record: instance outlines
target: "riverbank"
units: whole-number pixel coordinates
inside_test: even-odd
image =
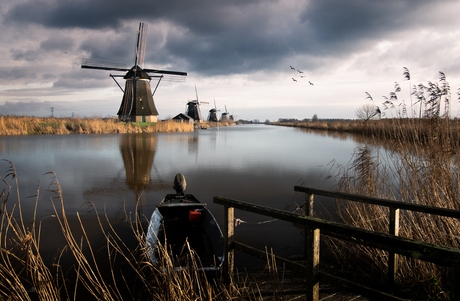
[[[21,116],[0,116],[0,135],[30,135],[53,134],[100,134],[123,133],[140,133],[171,132],[189,132],[194,130],[193,125],[186,123],[181,123],[170,120],[155,122],[157,123],[129,123],[119,122],[114,118],[45,118]]]
[[[392,119],[372,120],[362,121],[364,120],[341,121],[309,121],[287,122],[273,122],[269,124],[273,125],[295,127],[317,130],[322,130],[353,133],[359,134],[376,139],[381,139],[398,143],[407,142],[426,147],[434,140],[439,144],[443,146],[445,152],[455,152],[460,146],[460,120],[456,119],[442,118],[411,119],[409,118],[394,118]]]
[[[371,139],[356,150],[347,166],[335,166],[338,174],[331,176],[337,179],[337,191],[403,202],[456,210],[460,210],[459,186],[460,152],[459,120],[445,118],[410,119],[409,118],[378,120],[356,121],[276,123],[276,125],[287,126],[316,130],[343,131]],[[452,285],[449,281],[449,270],[444,267],[421,261],[398,257],[398,282],[401,286],[412,289],[417,295],[416,300],[448,300]],[[399,236],[456,249],[460,247],[459,220],[421,214],[408,211],[404,211],[399,220]],[[362,274],[370,279],[384,283],[388,266],[388,253],[372,248],[332,239],[327,247],[333,251],[337,261],[343,269]],[[334,214],[338,216],[340,221],[359,228],[388,233],[389,217],[388,211],[381,207],[364,205],[356,202],[337,204]],[[391,151],[386,156],[381,145]]]

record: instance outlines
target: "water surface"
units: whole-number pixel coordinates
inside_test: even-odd
[[[40,186],[37,220],[42,220],[43,232],[42,238],[43,250],[51,257],[64,242],[54,215],[52,203],[55,194],[46,190],[57,186],[50,184],[57,180],[62,188],[65,209],[72,226],[78,228],[77,213],[85,220],[92,239],[103,241],[102,233],[98,229],[95,207],[100,216],[107,215],[112,222],[119,220],[126,212],[134,214],[139,211],[149,217],[166,193],[172,193],[173,178],[178,173],[183,173],[187,180],[187,193],[193,193],[201,202],[206,202],[220,224],[223,225],[223,207],[212,203],[213,196],[221,196],[271,207],[296,212],[304,196],[293,191],[294,184],[329,189],[333,188],[334,182],[326,179],[333,160],[346,166],[359,143],[347,136],[311,132],[297,128],[262,125],[238,125],[238,126],[214,128],[187,133],[121,134],[95,135],[51,135],[0,137],[0,158],[10,160],[16,168],[25,222],[32,219],[35,206],[35,196]],[[287,223],[243,212],[236,211],[234,216],[244,222],[236,228],[236,239],[262,249],[267,246],[280,256],[302,255],[303,240],[298,229]],[[117,226],[128,242],[132,236],[123,223],[118,222]],[[0,161],[0,175],[5,176],[9,165],[7,161]],[[245,266],[249,263],[244,255],[237,255],[237,265]],[[13,185],[13,179],[8,176],[7,181]],[[330,204],[319,199],[326,207]]]

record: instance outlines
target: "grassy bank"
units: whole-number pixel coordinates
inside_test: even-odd
[[[185,123],[178,123],[171,120],[161,121],[154,123],[127,123],[119,122],[115,119],[109,118],[104,119],[100,118],[46,118],[19,116],[0,116],[0,135],[28,135],[51,134],[99,134],[122,133],[139,133],[148,132],[152,133],[159,132],[186,132],[193,131],[193,125]]]

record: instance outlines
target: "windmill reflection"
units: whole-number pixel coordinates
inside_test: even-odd
[[[122,136],[120,142],[120,149],[125,167],[126,177],[126,183],[129,188],[135,192],[137,201],[140,193],[151,183],[151,176],[150,176],[153,165],[158,138],[154,135],[148,134],[128,134]]]

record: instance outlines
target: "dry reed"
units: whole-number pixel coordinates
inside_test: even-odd
[[[121,133],[143,133],[147,132],[151,133],[158,132],[186,132],[193,131],[193,125],[186,123],[180,123],[169,120],[146,124],[138,123],[125,123],[119,122],[115,119],[109,118],[44,118],[21,116],[0,116],[0,135],[24,135],[47,134],[98,134]]]
[[[338,190],[355,194],[398,200],[398,201],[460,210],[460,169],[458,135],[452,128],[458,126],[458,121],[435,118],[423,120],[423,131],[419,126],[419,120],[413,123],[409,120],[391,120],[394,128],[392,132],[381,131],[390,147],[386,149],[387,157],[376,147],[365,146],[357,149],[349,166],[339,167],[338,180]],[[431,243],[456,248],[460,248],[460,221],[452,218],[434,216],[418,213],[403,211],[400,218],[400,236]],[[447,270],[443,267],[417,260],[399,258],[399,283],[406,287],[413,287],[433,299],[448,300],[448,295],[444,289],[449,285],[446,276]],[[332,240],[331,247],[339,262],[348,268],[358,270],[366,275],[384,282],[387,272],[388,253],[371,248],[336,240]],[[338,214],[344,222],[351,225],[388,234],[389,216],[387,208],[353,202],[340,201],[337,206]]]
[[[209,275],[199,269],[201,262],[187,243],[184,249],[192,264],[186,269],[178,269],[172,264],[174,260],[166,243],[158,247],[161,259],[157,265],[150,263],[146,242],[145,217],[136,215],[134,219],[126,213],[125,221],[129,226],[137,242],[136,247],[128,246],[118,234],[106,215],[96,214],[105,242],[106,259],[101,261],[101,250],[96,251],[93,247],[84,225],[78,213],[79,229],[72,229],[67,218],[60,185],[55,175],[49,189],[57,196],[51,200],[55,211],[54,217],[58,221],[66,242],[65,247],[57,254],[53,263],[43,262],[40,252],[41,221],[35,221],[39,197],[37,192],[35,211],[32,222],[26,226],[22,215],[18,184],[14,165],[10,162],[10,166],[6,177],[1,179],[7,188],[2,191],[1,198],[2,203],[0,225],[0,299],[9,300],[74,300],[87,296],[100,300],[137,300],[141,299],[156,300],[261,300],[260,296],[247,285],[247,278],[237,283],[232,281],[227,284],[221,281],[221,274]],[[14,205],[9,197],[12,188],[6,180],[9,177],[14,178],[18,197]],[[70,256],[76,264],[66,271],[61,265],[61,257]],[[81,238],[74,235],[81,232]]]

